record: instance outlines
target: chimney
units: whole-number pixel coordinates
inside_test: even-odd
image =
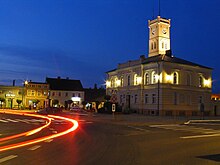
[[[141,55],[140,58],[141,63],[142,62],[146,59],[145,56],[146,55]]]

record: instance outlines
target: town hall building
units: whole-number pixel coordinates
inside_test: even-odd
[[[172,55],[170,41],[170,19],[166,19],[159,16],[156,19],[148,21],[149,31],[149,50],[148,57],[142,56],[138,59],[118,64],[117,68],[107,72],[106,89],[106,94],[111,96],[113,102],[117,102],[121,106],[123,110],[135,111],[138,113],[150,115],[175,115],[186,116],[206,114],[212,114],[211,94],[212,90],[212,68],[211,68],[185,60]]]

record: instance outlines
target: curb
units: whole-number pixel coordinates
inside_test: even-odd
[[[216,122],[220,122],[220,120],[190,120],[186,122],[183,124],[187,124],[185,125],[192,123],[207,123]]]

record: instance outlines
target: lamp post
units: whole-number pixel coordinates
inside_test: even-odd
[[[25,104],[25,102],[24,104],[25,100],[24,97],[25,99],[25,88],[28,83],[28,81],[26,79],[23,84],[22,93],[22,103],[24,108]]]

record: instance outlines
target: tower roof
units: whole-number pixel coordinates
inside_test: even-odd
[[[144,62],[141,64],[146,64],[150,63],[163,61],[173,63],[182,64],[186,65],[195,66],[208,69],[213,69],[209,67],[208,67],[195,63],[179,58],[171,56],[163,55],[156,55],[158,56],[154,56],[146,58]]]

